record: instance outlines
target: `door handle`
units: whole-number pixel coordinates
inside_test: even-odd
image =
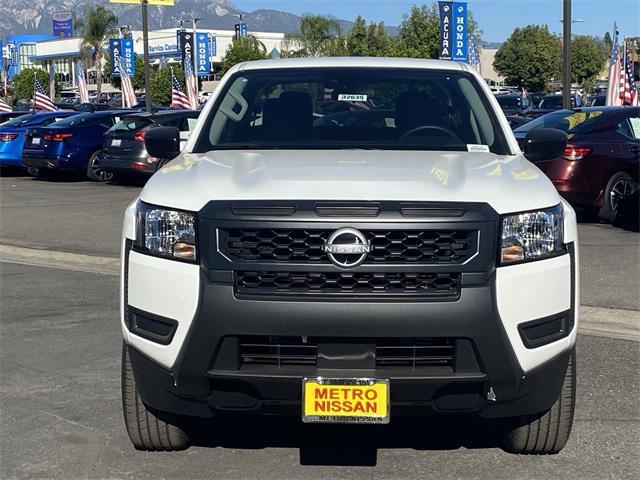
[[[630,147],[629,150],[632,153],[640,153],[640,146],[633,146],[635,147]]]

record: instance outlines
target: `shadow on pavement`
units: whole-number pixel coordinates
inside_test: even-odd
[[[453,450],[461,448],[494,448],[499,446],[496,437],[497,423],[488,421],[475,416],[436,416],[418,417],[406,416],[394,417],[389,425],[338,425],[302,424],[299,418],[288,416],[260,416],[239,415],[235,416],[223,416],[199,422],[192,431],[193,446],[242,449],[285,448],[300,448],[300,465],[363,466],[374,466],[377,462],[377,449],[382,448],[395,448],[421,450]]]

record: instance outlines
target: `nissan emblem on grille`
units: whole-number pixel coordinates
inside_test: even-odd
[[[370,243],[362,232],[354,228],[346,227],[337,230],[330,235],[324,245],[324,250],[333,264],[341,268],[354,268],[364,262],[370,250]]]

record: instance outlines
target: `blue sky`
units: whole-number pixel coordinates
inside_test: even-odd
[[[483,37],[484,41],[504,41],[515,27],[531,24],[547,24],[552,31],[561,32],[562,0],[468,0],[469,6],[484,32]],[[389,25],[398,25],[402,20],[402,15],[411,9],[411,5],[425,3],[430,5],[433,1],[403,0],[234,0],[235,4],[242,9],[250,11],[262,8],[276,9],[298,14],[309,12],[327,14],[350,20],[360,14],[368,21],[383,21]],[[588,34],[602,36],[605,31],[611,31],[616,20],[622,35],[640,35],[640,0],[573,0],[573,18],[585,21],[573,24],[574,34]]]

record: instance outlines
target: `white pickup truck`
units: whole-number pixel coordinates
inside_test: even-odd
[[[478,74],[466,65],[453,62],[378,58],[329,58],[261,61],[241,64],[230,70],[203,111],[184,151],[155,174],[125,213],[122,252],[123,408],[128,433],[136,449],[171,450],[187,448],[193,418],[243,412],[297,415],[304,422],[385,424],[400,415],[476,414],[495,422],[495,431],[507,451],[532,454],[555,453],[563,449],[571,430],[575,399],[575,343],[578,318],[578,239],[574,212],[530,160],[552,158],[564,151],[565,133],[543,128],[530,130],[522,153],[494,96]],[[179,154],[179,130],[162,126],[147,133],[145,146],[152,156],[168,157]]]

